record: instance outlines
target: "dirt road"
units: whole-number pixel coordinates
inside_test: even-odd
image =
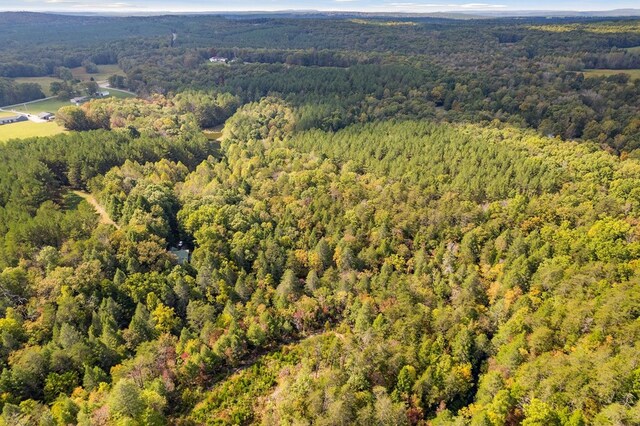
[[[92,205],[100,217],[100,223],[112,225],[118,229],[121,227],[113,221],[109,216],[105,209],[100,205],[92,194],[80,191],[74,191],[72,192],[85,200]]]

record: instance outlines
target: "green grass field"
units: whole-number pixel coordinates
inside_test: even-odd
[[[637,47],[632,47],[624,49],[625,50],[632,53],[640,54],[640,46],[635,46]]]
[[[118,65],[98,65],[99,73],[91,74],[87,74],[84,67],[73,68],[71,71],[74,78],[83,81],[89,81],[93,77],[95,81],[106,81],[111,76],[115,74],[124,76],[125,74]],[[22,77],[13,79],[18,83],[36,83],[40,85],[46,96],[51,96],[50,85],[53,82],[62,82],[59,78],[49,76],[45,77]]]
[[[11,139],[18,139],[32,137],[50,136],[64,132],[64,129],[55,122],[37,123],[28,121],[26,122],[22,122],[0,126],[0,142],[4,142]]]
[[[43,112],[47,112],[56,113],[58,109],[64,106],[71,106],[72,104],[68,101],[61,101],[55,98],[36,102],[18,105],[11,108],[14,110],[31,114],[37,114]],[[117,98],[126,98],[135,97],[132,94],[114,89],[100,89],[110,91],[110,96]]]
[[[590,69],[582,71],[586,77],[591,77],[610,76],[620,74],[627,74],[633,79],[640,79],[640,69],[623,70],[601,69]]]
[[[16,78],[14,79],[16,83],[35,83],[39,84],[46,96],[51,96],[50,85],[53,82],[59,82],[63,81],[54,77],[22,77],[20,78]]]
[[[559,32],[581,31],[601,34],[622,33],[640,33],[640,22],[634,21],[613,21],[609,22],[587,23],[554,24],[542,25],[531,25],[527,27],[528,29],[535,30],[561,33]]]
[[[88,74],[84,67],[80,67],[71,69],[73,77],[82,81],[88,81],[92,77],[97,81],[102,81],[107,80],[110,76],[114,75],[126,75],[118,65],[98,65],[99,73],[93,74]]]
[[[50,99],[37,102],[20,105],[13,107],[14,110],[31,114],[37,114],[43,112],[48,112],[55,113],[60,107],[67,106],[71,106],[71,103],[68,101],[61,101],[56,98],[52,98],[54,99]]]
[[[110,95],[111,96],[117,98],[124,99],[122,98],[127,98],[136,97],[133,94],[119,90],[111,88],[106,88],[108,89],[99,89],[109,91]]]

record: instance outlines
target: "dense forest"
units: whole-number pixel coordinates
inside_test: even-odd
[[[120,64],[128,77],[117,82],[117,87],[127,87],[143,95],[172,94],[188,89],[233,93],[247,103],[271,95],[282,97],[296,108],[298,129],[337,130],[352,124],[402,117],[413,119],[432,118],[445,121],[500,122],[537,129],[540,134],[595,141],[619,155],[640,148],[640,125],[638,118],[640,99],[640,80],[623,75],[584,78],[583,69],[637,69],[640,65],[640,22],[629,18],[600,22],[595,18],[541,18],[482,20],[456,20],[400,17],[395,20],[340,18],[318,15],[280,17],[236,16],[86,17],[4,12],[0,17],[4,30],[0,37],[0,78],[59,75],[62,70],[87,64]],[[0,100],[22,92],[0,84]],[[232,60],[228,65],[210,64],[207,58],[217,55]],[[33,93],[21,95],[18,102],[34,98]]]
[[[110,83],[136,91],[138,98],[97,100],[57,110],[57,121],[69,131],[52,137],[14,140],[0,145],[0,425],[388,425],[559,426],[640,424],[640,81],[625,74],[586,78],[584,69],[638,69],[640,20],[554,19],[452,20],[420,17],[240,16],[167,16],[143,18],[84,17],[0,13],[0,100],[44,96],[14,78],[52,75],[81,64],[119,64],[127,76],[112,76]],[[210,56],[227,57],[228,63],[210,63]],[[177,248],[188,251],[187,259],[176,256]]]

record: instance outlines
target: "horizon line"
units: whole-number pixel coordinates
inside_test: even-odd
[[[244,14],[251,13],[262,14],[285,13],[323,13],[360,14],[364,13],[375,15],[426,15],[444,13],[468,14],[473,13],[493,14],[512,13],[532,13],[549,14],[577,13],[581,14],[615,12],[636,12],[640,15],[640,8],[589,9],[512,9],[505,8],[478,9],[464,8],[428,11],[409,11],[405,10],[395,11],[358,10],[328,9],[283,9],[261,10],[256,9],[220,10],[201,9],[185,10],[157,9],[137,8],[81,10],[68,9],[64,10],[47,9],[39,10],[17,9],[0,9],[0,13],[22,13],[59,14],[82,14],[86,13],[97,14],[156,13],[179,14],[232,14],[239,13]]]

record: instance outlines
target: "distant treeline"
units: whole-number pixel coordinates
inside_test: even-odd
[[[40,85],[33,83],[14,83],[12,80],[0,78],[0,106],[6,106],[29,101],[41,98],[45,96],[41,89]]]

